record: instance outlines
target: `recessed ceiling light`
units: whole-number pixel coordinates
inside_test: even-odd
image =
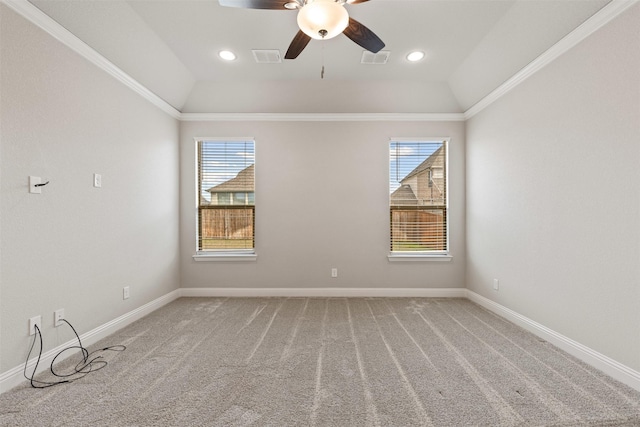
[[[297,1],[291,1],[286,3],[285,2],[284,7],[287,9],[292,10],[297,9],[301,6],[300,5]]]
[[[223,50],[219,52],[219,57],[223,59],[228,61],[232,61],[236,59],[236,55],[232,52],[228,50]]]
[[[421,60],[425,57],[425,53],[421,51],[416,51],[409,53],[406,57],[408,61],[412,62],[416,62]]]

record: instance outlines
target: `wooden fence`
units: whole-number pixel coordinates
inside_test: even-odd
[[[435,209],[397,208],[393,207],[391,210],[391,251],[422,251],[429,250],[440,251],[447,250],[446,225],[446,209],[442,208]]]
[[[254,206],[208,206],[200,208],[199,227],[199,249],[234,249],[243,248],[248,249],[254,247],[254,227],[255,223]]]
[[[390,212],[391,238],[391,251],[440,251],[447,250],[446,227],[446,208],[399,208],[393,207]],[[199,249],[223,249],[254,248],[255,206],[201,206],[199,222],[200,227]]]

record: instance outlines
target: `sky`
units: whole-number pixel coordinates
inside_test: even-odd
[[[203,172],[202,195],[208,201],[210,195],[206,190],[233,178],[241,171],[255,162],[255,145],[253,141],[204,141],[203,156]],[[400,186],[399,182],[439,148],[442,146],[442,141],[391,141],[390,146],[390,157],[389,170],[390,194]]]
[[[203,141],[202,160],[202,184],[201,191],[202,195],[206,200],[210,200],[210,195],[206,190],[220,184],[233,178],[241,171],[255,162],[255,146],[253,141]]]
[[[415,169],[419,165],[438,149],[443,145],[442,141],[392,141],[390,144],[390,158],[389,169],[390,175],[389,179],[390,185],[390,194],[394,192],[400,185],[400,181]]]

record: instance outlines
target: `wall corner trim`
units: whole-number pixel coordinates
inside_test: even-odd
[[[609,376],[639,391],[640,391],[640,373],[594,350],[548,328],[514,311],[476,293],[467,289],[466,294],[467,299],[512,322],[539,337],[540,337],[586,363],[591,366],[603,372]]]
[[[176,119],[180,119],[180,112],[164,100],[148,89],[136,80],[62,26],[39,9],[27,0],[0,0],[0,2],[4,4],[72,50],[125,85],[164,112]]]
[[[525,80],[530,77],[581,42],[628,9],[638,3],[640,0],[612,0],[606,5],[575,29],[515,74],[501,85],[464,112],[465,121],[469,119],[477,114],[509,92]]]

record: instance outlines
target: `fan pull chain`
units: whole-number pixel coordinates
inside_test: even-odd
[[[321,79],[324,79],[325,68],[324,63],[324,49],[325,45],[324,40],[324,34],[323,36],[321,52],[322,65],[321,72]]]

